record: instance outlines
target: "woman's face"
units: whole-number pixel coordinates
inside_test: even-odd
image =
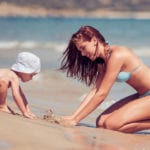
[[[87,57],[91,60],[94,61],[95,60],[97,56],[96,57],[97,53],[96,55],[97,51],[97,43],[98,45],[96,38],[92,38],[91,41],[81,41],[77,43],[76,44],[77,49],[80,51],[82,56],[86,56]]]

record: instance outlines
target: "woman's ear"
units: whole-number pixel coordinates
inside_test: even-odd
[[[91,41],[95,44],[93,45],[97,45],[98,41],[96,37],[94,37],[96,36],[92,37]]]

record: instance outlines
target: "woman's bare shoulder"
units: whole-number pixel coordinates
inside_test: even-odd
[[[132,50],[127,47],[123,46],[118,45],[120,46],[116,45],[112,45],[111,47],[112,51],[113,51],[117,52],[115,51],[120,52],[118,51],[124,52],[122,51],[127,52]]]
[[[123,46],[119,46],[113,45],[115,46],[111,46],[112,51],[115,56],[118,57],[123,57],[121,58],[126,57],[127,57],[135,55],[133,51],[133,50],[130,49],[130,48]]]

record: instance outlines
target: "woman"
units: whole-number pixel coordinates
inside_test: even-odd
[[[67,48],[63,54],[63,59],[61,65],[61,70],[66,71],[68,76],[75,77],[89,85],[93,84],[93,87],[86,97],[84,99],[79,107],[72,116],[63,116],[63,124],[68,125],[75,125],[97,108],[106,98],[112,86],[116,81],[120,81],[125,82],[134,88],[137,92],[134,94],[124,98],[114,104],[97,117],[96,126],[99,128],[104,128],[118,131],[122,132],[131,133],[146,129],[150,129],[150,69],[131,51],[128,48],[114,45],[109,45],[104,38],[100,32],[96,29],[90,26],[83,26],[74,34],[72,36]]]

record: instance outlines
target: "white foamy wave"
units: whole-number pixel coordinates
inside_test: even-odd
[[[6,50],[10,49],[8,50],[15,49],[50,49],[55,50],[59,52],[65,51],[64,50],[66,46],[66,44],[65,43],[51,42],[47,42],[31,41],[0,41],[0,50],[3,50],[8,49]]]
[[[112,105],[117,101],[114,100],[108,100],[104,101],[100,106],[99,105],[100,109],[104,110],[111,106]]]
[[[10,42],[4,41],[0,41],[0,49],[12,49],[18,46],[19,44],[19,42],[17,41],[8,41]]]
[[[79,97],[79,101],[81,101],[86,97],[88,93],[85,93]]]
[[[138,56],[143,57],[150,57],[150,47],[142,47],[138,48],[134,48],[134,50],[133,50]]]
[[[24,42],[20,42],[18,46],[20,46],[20,48],[25,48],[30,49],[35,48],[39,46],[39,43],[32,41],[26,41]]]
[[[9,50],[14,49],[47,49],[54,50],[58,52],[63,52],[67,46],[67,43],[55,42],[47,41],[43,42],[39,41],[20,41],[14,40],[16,41],[0,41],[0,50],[5,50],[5,49]],[[150,49],[149,51],[150,47],[149,46],[145,47],[141,47],[143,46],[139,47],[133,47],[133,51],[139,56],[145,57],[149,57],[150,55]]]
[[[105,100],[104,102],[100,104],[99,108],[102,110],[105,110],[106,109],[116,102],[117,101],[113,100],[108,99],[110,100]],[[88,93],[85,93],[79,97],[79,101],[82,102],[84,98],[85,98]]]

